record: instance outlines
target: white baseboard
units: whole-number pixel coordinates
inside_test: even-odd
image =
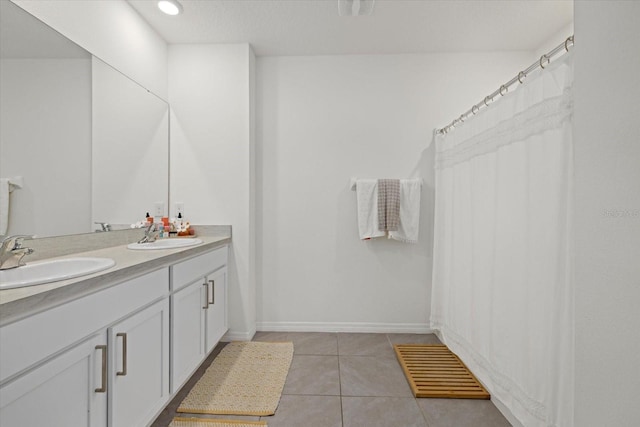
[[[410,323],[391,323],[337,322],[257,322],[256,331],[287,332],[350,332],[373,333],[398,333],[425,334],[433,332],[428,324]]]
[[[225,342],[240,341],[251,341],[256,332],[255,330],[246,332],[240,331],[233,331],[229,330],[222,338],[221,341]]]

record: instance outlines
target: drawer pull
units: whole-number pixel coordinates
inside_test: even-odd
[[[204,288],[205,286],[206,291],[205,302],[205,306],[201,307],[204,309],[208,309],[209,307],[209,288],[207,283],[203,283]]]
[[[122,356],[123,362],[122,367],[122,371],[115,372],[117,376],[126,376],[127,374],[127,334],[125,333],[118,333],[117,332],[116,337],[122,337]]]
[[[211,301],[209,301],[209,304],[215,305],[215,280],[209,280],[209,283],[211,283]]]
[[[101,387],[95,389],[95,393],[105,393],[107,390],[107,345],[98,345],[94,348],[97,350],[100,350],[102,354],[101,375]]]

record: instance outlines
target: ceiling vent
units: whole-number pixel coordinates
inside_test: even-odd
[[[361,16],[372,15],[374,8],[375,0],[338,0],[339,14],[341,16]]]

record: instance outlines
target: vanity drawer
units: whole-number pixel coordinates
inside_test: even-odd
[[[171,267],[172,269],[172,290],[175,291],[219,269],[227,264],[228,248],[225,244],[225,246],[182,262]]]
[[[99,330],[132,313],[144,306],[167,295],[169,290],[169,277],[168,268],[163,268],[140,277],[129,280],[120,284],[32,316],[0,328],[0,361],[0,383],[24,370],[80,341]]]

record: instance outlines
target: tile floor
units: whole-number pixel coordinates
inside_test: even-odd
[[[267,421],[269,427],[487,427],[509,427],[509,423],[490,401],[457,399],[415,399],[394,354],[392,344],[407,343],[440,343],[435,335],[387,334],[257,332],[254,341],[292,341],[294,345],[294,356],[276,415],[268,417],[232,417],[193,415],[199,417],[226,418]],[[154,423],[151,427],[167,427],[176,414],[175,409],[224,345],[220,344],[209,358]]]

